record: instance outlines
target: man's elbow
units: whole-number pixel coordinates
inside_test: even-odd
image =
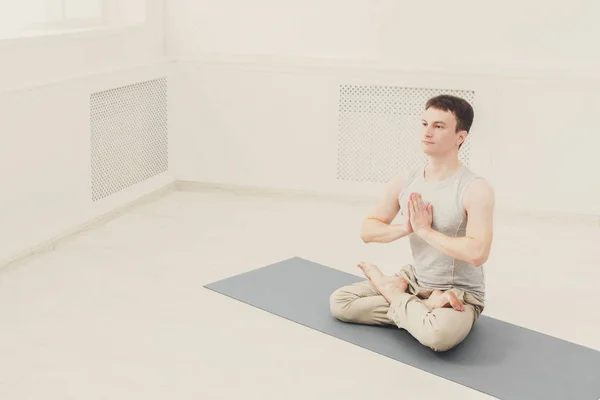
[[[486,263],[489,257],[489,251],[478,251],[470,261],[471,264],[477,266],[477,267],[481,266]]]
[[[363,229],[364,230],[361,230],[360,236],[361,240],[365,243],[369,243],[371,240],[372,239],[370,235]]]
[[[471,258],[470,263],[473,265],[477,267],[479,267],[483,265],[487,260],[486,258],[482,257],[476,257],[472,259]]]
[[[370,223],[369,219],[366,219],[363,223],[361,227],[360,236],[361,239],[364,243],[368,243],[372,241],[373,237],[370,227]]]

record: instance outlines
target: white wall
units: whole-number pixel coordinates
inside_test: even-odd
[[[308,1],[292,5],[266,0],[250,3],[233,0],[218,2],[178,0],[167,3],[167,54],[180,60],[177,89],[178,179],[318,190],[368,193],[377,189],[370,185],[353,185],[335,180],[337,98],[339,84],[366,83],[466,89],[476,90],[476,118],[472,138],[478,141],[472,167],[489,178],[496,187],[499,208],[538,212],[600,215],[599,159],[596,155],[600,137],[592,121],[600,110],[600,48],[595,43],[600,31],[593,19],[600,5],[590,1],[547,6],[511,2],[495,5],[479,2],[434,2],[405,4],[389,1]]]
[[[111,30],[101,33],[93,32],[78,34],[0,41],[0,63],[3,72],[0,76],[0,123],[2,139],[0,149],[0,180],[3,186],[0,201],[0,264],[26,252],[39,244],[68,232],[72,229],[171,182],[174,178],[170,171],[98,202],[92,202],[90,180],[90,94],[96,92],[170,74],[169,64],[164,60],[162,0],[149,0],[146,21],[141,25]]]
[[[513,69],[556,70],[566,73],[573,67],[591,74],[600,66],[600,49],[597,45],[600,29],[595,19],[600,11],[600,3],[594,0],[579,0],[549,4],[541,1],[522,2],[515,0],[494,3],[469,0],[454,2],[435,0],[425,2],[386,0],[342,0],[290,2],[271,0],[244,1],[240,0],[170,0],[167,4],[168,47],[175,55],[189,57],[210,53],[233,55],[271,55],[289,57],[368,61],[406,67],[488,71]]]
[[[471,89],[476,90],[476,120],[472,137],[475,151],[471,166],[495,183],[500,207],[554,213],[600,214],[600,193],[597,176],[600,160],[596,155],[600,139],[593,120],[600,110],[600,81],[596,75],[600,51],[595,41],[600,29],[592,23],[596,5],[585,3],[510,10],[506,2],[493,11],[476,3],[435,4],[437,12],[415,3],[408,9],[395,2],[302,2],[291,6],[264,0],[250,4],[242,1],[147,0],[146,21],[138,25],[140,14],[127,14],[121,27],[105,31],[0,41],[0,124],[2,135],[0,166],[3,194],[0,198],[0,263],[176,179],[363,194],[378,194],[381,186],[343,182],[335,180],[338,94],[339,84],[364,83]],[[89,154],[89,93],[168,74],[171,100],[169,111],[171,153],[169,172],[94,204],[90,199]],[[475,15],[460,23],[467,10]],[[490,13],[502,17],[493,23]]]

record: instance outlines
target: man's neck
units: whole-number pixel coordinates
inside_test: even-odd
[[[462,167],[457,155],[453,153],[443,157],[429,157],[427,163],[425,170],[425,179],[429,182],[436,182],[444,180],[456,172]]]

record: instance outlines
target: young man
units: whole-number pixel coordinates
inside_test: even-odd
[[[458,153],[469,132],[474,116],[472,106],[464,99],[442,94],[427,101],[422,121],[421,148],[427,156],[426,164],[406,175],[398,175],[389,182],[382,197],[364,222],[361,235],[364,242],[389,242],[408,236],[415,262],[405,265],[395,276],[385,276],[377,266],[365,262],[358,264],[368,280],[338,289],[331,295],[330,304],[332,315],[345,322],[377,325],[393,325],[406,330],[421,343],[435,351],[447,351],[464,340],[483,310],[485,298],[485,287],[483,266],[489,256],[493,233],[494,193],[489,184],[460,163]],[[405,223],[391,224],[399,212],[405,217]]]

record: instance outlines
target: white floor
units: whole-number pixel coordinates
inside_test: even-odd
[[[0,271],[0,399],[20,400],[27,399],[316,399],[486,399],[490,397],[203,289],[204,284],[296,255],[359,275],[357,261],[373,261],[390,273],[411,259],[406,240],[388,244],[363,244],[358,237],[361,221],[370,205],[302,197],[247,196],[215,191],[211,192],[174,192],[74,238],[53,251]],[[600,227],[591,225],[529,220],[498,215],[493,253],[487,265],[488,303],[485,314],[600,350]]]

